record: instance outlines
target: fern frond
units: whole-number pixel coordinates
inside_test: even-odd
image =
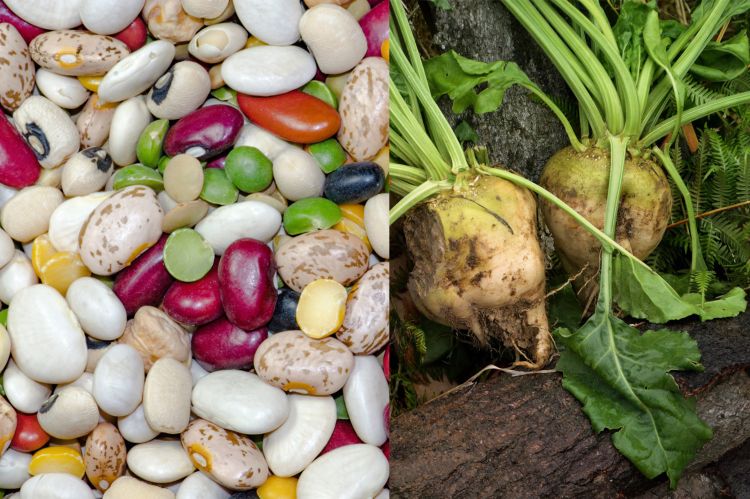
[[[426,355],[427,351],[426,333],[421,327],[411,322],[405,322],[404,327],[405,331],[409,336],[421,359]]]
[[[721,88],[721,92],[725,95],[729,95],[745,91],[750,90],[750,73],[746,72],[734,79],[724,83]]]
[[[750,248],[742,227],[737,226],[736,222],[732,217],[727,214],[722,214],[715,217],[713,221],[714,226],[717,230],[718,236],[725,247],[726,251],[719,254],[723,261],[724,265],[730,266],[750,260]]]
[[[721,241],[719,237],[718,232],[714,226],[713,222],[709,219],[704,219],[700,221],[699,230],[701,233],[699,238],[704,259],[709,268],[713,267],[717,263],[717,259],[721,245]]]
[[[738,202],[750,200],[750,146],[748,149],[743,151],[742,160],[738,170],[738,176],[736,184],[736,193]],[[743,135],[743,137],[747,137],[750,141],[750,135]]]
[[[690,276],[690,281],[691,289],[705,297],[705,296],[708,291],[711,284],[716,279],[716,274],[714,271],[706,270],[697,270],[699,271],[692,272]]]
[[[703,105],[719,99],[728,95],[722,90],[724,89],[715,90],[708,87],[704,84],[697,81],[689,75],[686,75],[683,79],[687,100],[694,105]]]

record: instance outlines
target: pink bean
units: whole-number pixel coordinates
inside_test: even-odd
[[[375,6],[358,21],[367,39],[368,47],[365,57],[381,57],[381,47],[383,43],[389,36],[389,2],[381,2]]]
[[[333,433],[328,442],[322,451],[321,455],[340,447],[348,445],[363,443],[357,435],[351,423],[347,420],[338,419],[336,422]]]

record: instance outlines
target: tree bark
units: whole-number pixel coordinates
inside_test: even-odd
[[[714,430],[714,438],[702,448],[681,484],[681,489],[693,487],[681,494],[667,490],[664,477],[648,480],[612,446],[609,432],[595,435],[577,400],[562,388],[559,374],[536,374],[514,377],[504,374],[447,395],[394,419],[391,434],[391,492],[393,497],[416,498],[468,498],[667,497],[740,497],[750,489],[749,465],[738,473],[737,467],[750,461],[750,447],[742,445],[750,438],[750,377],[747,372],[750,362],[750,312],[736,318],[702,323],[670,324],[671,329],[687,330],[698,342],[702,352],[705,371],[701,373],[679,373],[675,375],[683,394],[696,397],[698,413]],[[729,478],[713,479],[716,475],[703,475],[698,472],[709,464],[719,471],[723,462]],[[740,454],[730,461],[720,459],[735,449]]]
[[[425,51],[435,55],[452,49],[466,57],[487,62],[500,60],[513,61],[527,74],[529,78],[558,103],[565,103],[567,108],[575,108],[575,102],[563,79],[533,39],[498,0],[450,0],[451,10],[441,10],[426,0],[406,0],[411,22],[417,32],[418,42]],[[544,165],[553,153],[570,144],[563,127],[553,113],[542,103],[529,97],[529,92],[519,87],[512,87],[507,92],[500,110],[482,115],[477,115],[468,110],[457,116],[451,110],[451,104],[447,98],[440,101],[443,112],[454,125],[464,120],[479,134],[480,144],[488,146],[492,162],[523,174],[527,178],[537,181]],[[572,126],[579,126],[576,119]]]

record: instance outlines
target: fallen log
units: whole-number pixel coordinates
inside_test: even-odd
[[[612,446],[609,432],[594,433],[577,400],[562,388],[559,373],[516,376],[501,374],[441,397],[393,420],[391,434],[391,493],[393,497],[414,498],[466,498],[669,497],[664,477],[648,480]],[[750,377],[747,370],[750,366],[750,312],[736,318],[702,323],[670,323],[670,328],[688,331],[700,344],[705,371],[700,373],[675,373],[683,394],[696,397],[698,414],[714,429],[714,438],[703,447],[687,471],[694,473],[744,445],[750,438]],[[739,474],[734,485],[724,485],[720,495],[732,497],[750,489],[750,476]],[[706,481],[697,476],[683,480],[685,484],[705,485]],[[686,497],[711,497],[689,493]],[[738,492],[726,491],[733,486]]]

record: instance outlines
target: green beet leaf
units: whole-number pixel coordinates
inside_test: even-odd
[[[719,82],[729,81],[743,75],[750,63],[750,45],[746,31],[743,30],[732,38],[722,42],[709,42],[697,61],[691,68],[691,72],[704,80]]]
[[[600,299],[596,312],[581,329],[572,333],[566,329],[556,331],[557,344],[564,347],[556,368],[564,374],[563,386],[580,401],[596,432],[608,429],[613,431],[613,445],[647,477],[652,478],[666,471],[673,488],[684,469],[696,453],[712,436],[712,430],[695,414],[695,400],[683,398],[670,372],[674,370],[701,370],[700,355],[696,342],[685,333],[661,330],[642,333],[610,314]]]
[[[425,71],[430,84],[433,97],[437,98],[447,94],[453,101],[452,111],[459,114],[471,106],[476,114],[488,113],[497,110],[502,104],[505,92],[513,85],[534,86],[527,76],[515,63],[503,61],[487,63],[466,58],[453,51],[448,52],[425,61]],[[486,83],[487,87],[477,93],[474,88]]]
[[[466,121],[462,121],[455,127],[454,131],[458,140],[463,144],[468,142],[475,143],[479,143],[480,139],[478,135],[474,129]]]
[[[735,287],[725,294],[714,300],[704,301],[703,296],[698,293],[693,293],[687,294],[682,297],[686,302],[693,303],[699,311],[697,313],[703,321],[736,316],[745,311],[747,306],[746,295],[745,291],[739,287]]]
[[[430,0],[435,6],[443,10],[452,10],[452,5],[450,4],[450,0]]]
[[[703,320],[732,317],[744,312],[746,308],[745,292],[739,287],[714,300],[704,302],[702,294],[694,293],[681,296],[657,273],[648,267],[640,264],[631,257],[619,254],[614,257],[613,274],[613,290],[616,304],[632,317],[646,319],[654,323],[664,323],[671,320],[677,320],[693,315],[698,315]]]
[[[612,29],[616,38],[622,59],[633,76],[637,78],[647,55],[643,40],[643,31],[649,13],[656,10],[656,2],[652,0],[646,3],[639,1],[628,0],[623,2],[616,22]]]
[[[658,14],[654,9],[646,16],[646,22],[643,28],[643,38],[648,54],[655,63],[665,71],[671,83],[675,98],[675,103],[677,110],[677,119],[672,134],[672,138],[676,137],[679,132],[685,97],[685,89],[684,84],[673,71],[665,45],[666,39],[662,39],[661,29]]]

